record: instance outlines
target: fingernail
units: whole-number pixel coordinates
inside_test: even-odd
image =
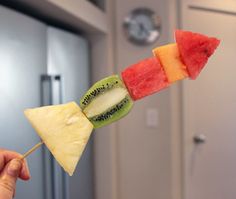
[[[13,177],[18,177],[19,174],[22,166],[22,164],[20,160],[15,159],[11,161],[8,166],[7,171],[8,174]]]
[[[31,177],[29,167],[27,162],[25,160],[26,170],[27,174],[28,173],[30,179]]]
[[[24,160],[22,166],[21,174],[19,175],[22,175],[26,178],[24,179],[27,180],[31,178],[31,177],[28,165],[26,160]]]

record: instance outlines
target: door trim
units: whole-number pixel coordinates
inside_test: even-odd
[[[183,199],[184,188],[183,173],[183,144],[182,118],[183,114],[182,101],[182,82],[180,82],[170,86],[170,104],[171,116],[170,120],[171,128],[170,132],[171,134],[170,146],[171,162],[171,199]],[[170,23],[169,28],[169,41],[174,43],[173,33],[175,29],[179,28],[181,23],[180,18],[180,0],[169,0],[169,19]]]

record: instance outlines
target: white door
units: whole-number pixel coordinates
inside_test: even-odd
[[[202,1],[197,5],[191,6],[191,1],[186,2],[182,0],[182,28],[210,35],[216,36],[222,40],[219,48],[207,65],[200,76],[196,81],[185,80],[183,84],[183,120],[184,140],[183,144],[184,148],[184,199],[236,199],[236,12],[224,10],[224,5],[227,5],[227,1],[221,1],[221,5],[219,11],[216,5],[212,10],[210,5],[214,6],[214,0],[205,7],[208,1]],[[193,139],[196,134],[204,134],[206,137],[206,142],[202,144],[194,144]]]

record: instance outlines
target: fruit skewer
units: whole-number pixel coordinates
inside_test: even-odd
[[[25,110],[26,116],[43,141],[26,153],[24,157],[28,155],[35,149],[45,143],[48,148],[65,171],[72,175],[80,158],[93,129],[102,127],[118,120],[125,116],[132,108],[135,101],[166,88],[176,81],[189,77],[195,79],[206,64],[208,59],[214,52],[220,42],[218,39],[200,34],[187,31],[177,30],[175,33],[176,43],[170,44],[153,49],[154,57],[148,58],[126,68],[121,74],[121,78],[117,75],[113,75],[103,79],[94,84],[85,94],[80,101],[80,107],[74,102],[60,105],[48,106]]]

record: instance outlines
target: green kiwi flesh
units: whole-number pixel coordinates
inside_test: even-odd
[[[120,119],[126,115],[131,109],[133,105],[133,102],[125,86],[121,80],[118,75],[113,75],[99,81],[92,86],[80,100],[80,105],[84,113],[93,124],[95,129],[109,124]]]

